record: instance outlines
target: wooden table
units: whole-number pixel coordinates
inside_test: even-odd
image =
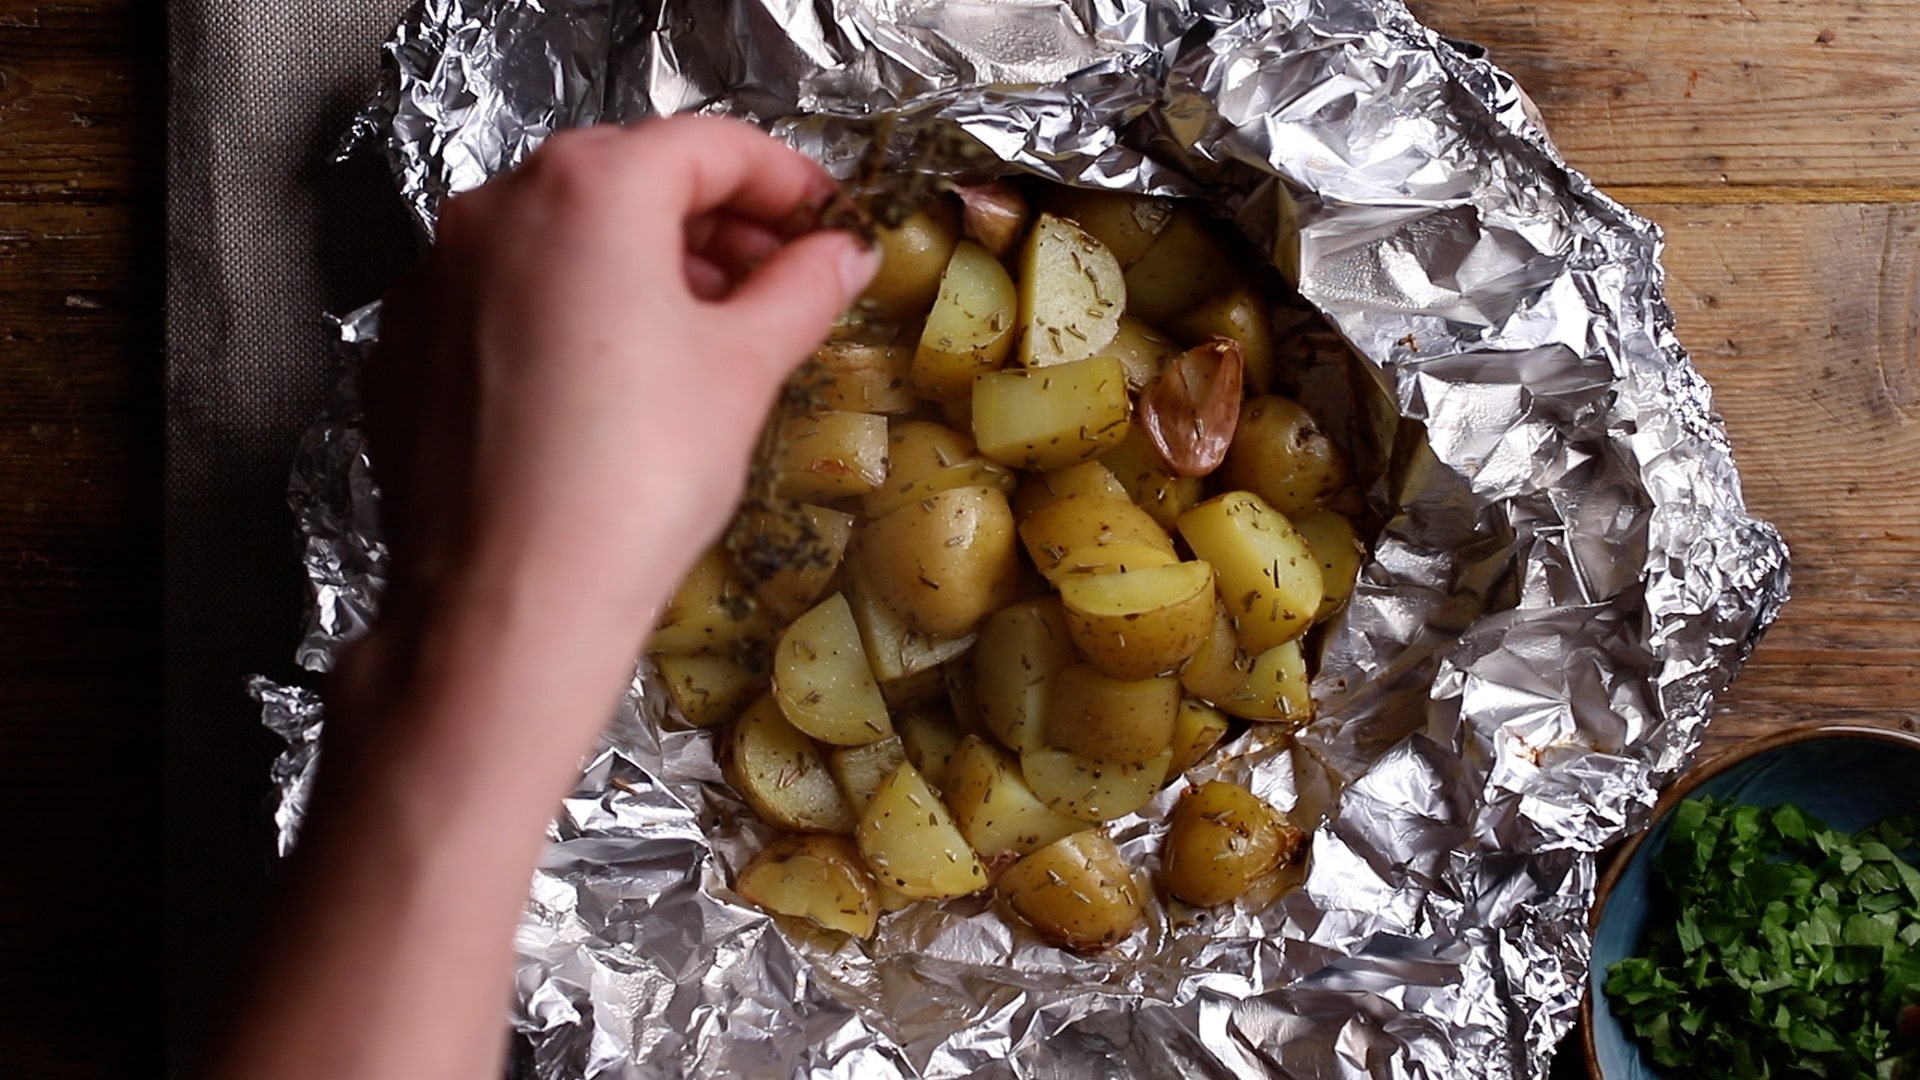
[[[1841,720],[1920,726],[1920,569],[1920,72],[1920,0],[1486,0],[1452,4],[1421,0],[1414,11],[1445,34],[1481,42],[1531,90],[1567,158],[1668,230],[1670,286],[1682,337],[1718,392],[1754,510],[1781,526],[1795,549],[1795,598],[1739,683],[1719,703],[1707,750],[1785,726]],[[0,5],[0,563],[0,675],[8,824],[27,847],[0,877],[3,923],[0,1076],[154,1076],[156,1055],[142,982],[151,981],[158,934],[155,857],[128,824],[150,813],[157,781],[161,101],[159,6],[131,0],[8,0]]]

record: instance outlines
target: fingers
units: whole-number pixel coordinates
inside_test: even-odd
[[[728,285],[747,276],[759,265],[777,254],[783,245],[782,237],[760,224],[719,211],[692,219],[688,224],[688,252],[721,269],[728,276]]]
[[[817,163],[745,122],[711,116],[682,115],[651,121],[633,129],[644,154],[657,161],[684,163],[665,178],[671,188],[663,193],[670,206],[686,217],[724,207],[729,213],[781,229],[798,210],[824,202],[836,190],[832,177]]]
[[[746,344],[748,354],[766,356],[783,376],[824,338],[835,318],[855,301],[878,268],[880,255],[845,232],[817,232],[790,243],[752,272],[719,308],[726,313],[728,323]]]

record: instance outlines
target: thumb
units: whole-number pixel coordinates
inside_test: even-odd
[[[787,245],[761,265],[720,305],[741,335],[786,370],[825,338],[834,320],[855,301],[879,268],[881,254],[844,231],[814,232]]]

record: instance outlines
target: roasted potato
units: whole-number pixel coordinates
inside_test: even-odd
[[[886,319],[905,320],[922,316],[934,302],[943,275],[959,240],[959,215],[956,208],[939,201],[910,216],[897,227],[880,229],[875,240],[883,262],[859,302],[864,309]]]
[[[1230,290],[1237,282],[1233,255],[1203,214],[1188,206],[1178,206],[1146,252],[1125,271],[1127,312],[1149,324],[1160,325],[1203,301]]]
[[[984,867],[955,826],[946,808],[911,763],[900,765],[871,799],[861,816],[855,833],[860,852],[878,880],[905,895],[918,898],[949,898],[976,892],[988,884]]]
[[[1259,292],[1250,285],[1243,282],[1222,295],[1204,300],[1169,323],[1169,328],[1182,344],[1193,347],[1219,337],[1239,343],[1244,367],[1244,385],[1256,394],[1265,392],[1273,387],[1276,363],[1271,311]]]
[[[974,695],[984,725],[1006,746],[1020,752],[1045,746],[1048,705],[1056,675],[1081,661],[1072,644],[1069,627],[1059,599],[1049,598],[1015,604],[992,614],[983,626],[973,659]]]
[[[1057,188],[1048,190],[1043,201],[1046,208],[1055,214],[1070,219],[1105,245],[1124,269],[1136,262],[1151,246],[1158,234],[1173,217],[1174,202],[1169,199],[1132,193],[1080,188]]]
[[[1074,643],[1095,669],[1114,679],[1137,680],[1173,670],[1197,652],[1211,631],[1216,604],[1212,568],[1205,562],[1193,561],[1165,565],[1127,568],[1115,573],[1068,575],[1058,585]]]
[[[924,420],[893,421],[888,434],[888,473],[881,487],[863,498],[862,510],[869,519],[882,517],[903,506],[951,488],[971,486],[992,486],[1009,495],[1015,491],[1018,479],[1006,467],[981,455],[970,436],[944,425]]]
[[[826,591],[840,565],[853,532],[854,518],[848,513],[809,504],[788,504],[745,513],[742,524],[748,540],[742,551],[750,561],[758,553],[780,553],[755,583],[754,596],[772,617],[789,622],[810,609]]]
[[[1117,542],[1078,548],[1066,555],[1053,567],[1051,576],[1059,584],[1073,577],[1119,573],[1134,569],[1172,565],[1179,561],[1172,551],[1142,543]]]
[[[871,936],[876,926],[880,905],[875,883],[854,844],[842,835],[807,835],[781,837],[753,857],[738,875],[733,889],[744,899],[769,912],[809,919],[821,926],[862,938]]]
[[[1018,289],[1021,331],[1017,354],[1022,364],[1033,369],[1085,360],[1109,344],[1117,332],[1119,319],[1127,307],[1123,272],[1111,252],[1101,242],[1068,220],[1042,213],[1030,231],[1021,251]]]
[[[1167,677],[1127,680],[1111,678],[1085,663],[1062,670],[1054,680],[1047,711],[1047,743],[1094,762],[1119,765],[1139,765],[1163,754],[1170,745],[1181,690],[1177,680]]]
[[[1208,636],[1197,651],[1181,668],[1178,674],[1183,687],[1191,694],[1208,702],[1218,702],[1238,693],[1245,684],[1252,669],[1252,658],[1240,645],[1224,604],[1217,604]]]
[[[660,654],[655,660],[672,702],[689,723],[697,727],[709,727],[729,720],[766,689],[766,677],[729,655],[688,655]]]
[[[1187,903],[1202,907],[1228,903],[1243,895],[1255,881],[1293,859],[1301,840],[1300,832],[1292,828],[1283,814],[1241,786],[1221,781],[1210,781],[1185,794],[1172,813],[1163,851],[1161,879],[1170,895]]]
[[[1176,551],[1171,537],[1147,512],[1123,500],[1095,497],[1069,497],[1035,509],[1019,527],[1019,535],[1036,568],[1055,584],[1070,570],[1062,567],[1063,560],[1082,549],[1128,542],[1161,550],[1172,560]]]
[[[902,740],[897,734],[860,746],[839,746],[827,752],[826,763],[829,771],[848,799],[856,814],[863,812],[879,788],[907,758]]]
[[[1309,627],[1323,597],[1319,563],[1286,518],[1254,494],[1236,490],[1210,500],[1182,514],[1177,523],[1182,536],[1198,557],[1213,565],[1220,598],[1232,621],[1240,643],[1250,652],[1263,652],[1296,637]]]
[[[722,753],[723,774],[732,788],[768,823],[793,832],[852,832],[856,819],[851,806],[834,781],[812,740],[786,720],[772,696],[764,696],[747,708],[731,727]]]
[[[834,593],[790,625],[780,638],[775,649],[773,679],[774,695],[784,716],[801,731],[824,742],[843,746],[860,745],[882,739],[892,733],[890,717],[864,650],[849,604],[842,593]]]
[[[1156,377],[1170,358],[1182,351],[1180,345],[1171,338],[1132,316],[1121,316],[1113,341],[1094,356],[1119,360],[1130,390],[1137,392]]]
[[[914,356],[913,350],[904,346],[839,340],[824,345],[815,354],[813,362],[820,378],[813,390],[821,407],[830,410],[866,413],[895,414],[910,411],[918,405],[918,399],[907,382]]]
[[[1131,499],[1166,529],[1173,529],[1179,515],[1205,498],[1205,481],[1199,477],[1174,476],[1137,421],[1121,441],[1099,459],[1112,473]]]
[[[979,856],[990,861],[1006,853],[1025,854],[1089,827],[1087,822],[1051,810],[1033,794],[1022,776],[1016,761],[977,735],[964,738],[949,762],[943,794],[958,829]]]
[[[1124,501],[1129,499],[1128,493],[1107,467],[1096,460],[1049,472],[1030,473],[1021,478],[1012,499],[1012,507],[1017,521],[1024,522],[1035,511],[1049,504],[1073,497],[1106,498]]]
[[[1129,936],[1140,925],[1142,913],[1141,891],[1128,865],[1110,838],[1101,830],[1089,829],[1055,841],[1020,860],[1000,875],[996,890],[1046,941],[1079,952],[1095,952],[1108,948]]]
[[[775,495],[796,501],[825,500],[864,495],[879,488],[886,478],[887,423],[885,417],[866,413],[828,411],[782,419],[774,468],[776,472]]]
[[[1299,640],[1295,639],[1276,646],[1256,656],[1245,681],[1237,691],[1215,702],[1224,712],[1247,719],[1304,724],[1313,717],[1313,706],[1304,659]]]
[[[926,671],[933,670],[970,650],[977,638],[972,633],[951,637],[940,637],[924,634],[912,627],[882,599],[866,573],[863,560],[853,559],[848,561],[846,594],[870,664],[883,689]]]
[[[1093,358],[1064,363],[1037,370],[1001,370],[980,375],[973,384],[973,433],[982,453],[1006,465],[1027,469],[1056,470],[1095,457],[1119,442],[1127,431],[1131,405],[1122,369],[1114,358]]]
[[[1215,707],[1195,698],[1184,698],[1180,703],[1170,743],[1173,755],[1168,772],[1169,778],[1175,777],[1196,765],[1226,736],[1230,726],[1227,716]]]
[[[1235,438],[1217,475],[1229,487],[1253,492],[1289,518],[1317,508],[1350,484],[1350,472],[1344,455],[1305,408],[1288,398],[1270,395],[1248,400],[1243,407]]]
[[[922,332],[911,366],[911,386],[920,396],[933,400],[950,400],[971,395],[972,383],[976,375],[999,368],[1011,351],[1020,309],[1013,282],[999,262],[976,242],[959,242],[940,282],[939,290]]]
[[[653,653],[691,654],[696,653],[720,654],[734,652],[770,638],[774,627],[766,612],[751,599],[751,588],[739,574],[732,559],[723,548],[717,546],[705,552],[683,580],[661,614],[646,647]]]
[[[1290,521],[1307,545],[1321,569],[1324,595],[1315,617],[1316,621],[1326,620],[1345,603],[1354,589],[1362,562],[1364,551],[1351,522],[1344,516],[1333,510],[1316,510],[1290,517]]]
[[[1021,753],[1021,770],[1030,787],[1050,808],[1087,821],[1107,821],[1126,815],[1145,805],[1164,781],[1172,756],[1170,747],[1141,765],[1118,765],[1096,761],[1058,749],[1047,747]]]
[[[1015,525],[1006,496],[996,488],[978,486],[948,489],[902,507],[867,525],[855,556],[879,597],[917,631],[930,636],[952,638],[972,633],[989,614],[1010,600],[1020,581]]]

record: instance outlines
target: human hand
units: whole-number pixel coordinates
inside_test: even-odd
[[[817,164],[741,123],[710,117],[677,118],[559,133],[512,174],[447,202],[426,273],[389,303],[380,348],[366,371],[370,431],[394,563],[388,612],[472,601],[565,610],[572,621],[632,654],[675,581],[720,531],[740,493],[752,444],[780,383],[868,282],[878,258],[845,233],[792,234],[835,189]]]

